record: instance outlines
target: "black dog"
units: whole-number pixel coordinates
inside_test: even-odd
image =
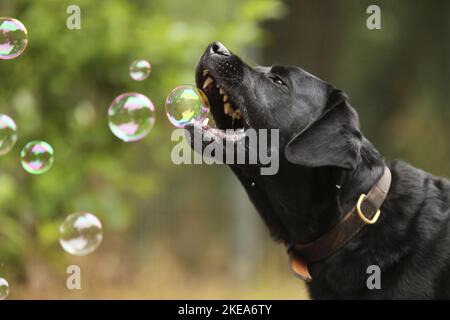
[[[321,299],[344,298],[393,299],[450,298],[450,182],[415,168],[402,161],[395,161],[387,164],[377,150],[360,132],[357,114],[349,105],[344,94],[329,84],[297,67],[281,66],[250,68],[221,44],[216,42],[208,46],[199,63],[196,74],[197,87],[203,88],[209,99],[212,113],[218,129],[195,125],[187,127],[190,133],[197,131],[227,140],[227,135],[217,133],[222,129],[279,129],[280,165],[277,175],[263,176],[250,165],[235,165],[231,166],[275,239],[287,245],[310,243],[333,229],[356,204],[361,194],[369,192],[379,180],[387,166],[392,173],[391,186],[381,207],[381,214],[377,222],[363,228],[332,255],[310,265],[313,280],[308,284],[311,297]],[[371,265],[379,266],[381,273],[381,289],[369,289],[367,285],[367,268]]]

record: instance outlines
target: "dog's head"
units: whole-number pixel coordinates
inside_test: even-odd
[[[212,129],[212,133],[226,139],[226,135],[219,132],[228,129],[278,129],[280,135],[280,155],[284,156],[289,162],[312,167],[325,166],[336,166],[352,170],[357,163],[359,155],[358,141],[361,137],[356,113],[347,105],[345,94],[331,85],[298,67],[278,65],[252,68],[217,41],[208,46],[201,58],[196,71],[196,85],[206,93],[209,100],[212,114],[219,130]],[[211,130],[206,127],[202,130]]]
[[[196,71],[196,83],[207,95],[217,128],[211,128],[207,126],[193,125],[188,128],[192,131],[198,130],[215,138],[234,142],[239,140],[236,135],[226,134],[225,129],[232,129],[244,131],[250,129],[279,129],[280,172],[277,177],[257,177],[258,171],[252,171],[247,167],[232,167],[247,189],[255,204],[262,211],[265,220],[276,219],[267,224],[272,225],[278,223],[280,228],[296,228],[295,215],[289,211],[296,210],[304,204],[295,203],[299,197],[294,195],[299,192],[311,193],[311,190],[301,190],[300,181],[303,179],[295,174],[307,168],[330,167],[349,171],[355,169],[360,159],[361,137],[357,115],[347,103],[345,94],[331,85],[298,67],[277,65],[270,67],[250,67],[220,43],[216,42],[208,46],[201,58]],[[251,181],[257,181],[256,187],[247,185]],[[280,202],[282,207],[276,207]]]

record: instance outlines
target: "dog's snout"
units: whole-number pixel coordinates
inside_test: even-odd
[[[213,54],[218,54],[224,56],[229,56],[231,55],[230,51],[221,43],[219,42],[215,42],[210,45],[210,53]]]

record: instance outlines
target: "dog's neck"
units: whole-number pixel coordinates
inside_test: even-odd
[[[281,175],[279,180],[284,184],[278,186],[286,196],[281,195],[284,205],[274,209],[280,219],[282,232],[288,234],[278,235],[283,242],[298,243],[307,243],[321,236],[335,226],[339,221],[355,204],[361,193],[367,193],[383,174],[385,164],[381,156],[369,141],[363,138],[361,150],[361,160],[355,169],[351,171],[334,167],[309,168],[301,167],[286,163],[287,170],[280,170]]]
[[[367,139],[363,138],[361,152],[361,160],[355,170],[349,171],[345,171],[341,170],[342,185],[338,193],[337,199],[340,206],[340,218],[354,206],[361,193],[367,194],[369,190],[373,187],[382,175],[384,171],[385,163],[383,159],[379,153],[371,143]]]

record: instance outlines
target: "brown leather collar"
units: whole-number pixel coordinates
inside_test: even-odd
[[[375,184],[367,195],[362,193],[357,203],[332,230],[312,242],[305,244],[295,244],[288,247],[289,260],[292,271],[302,279],[308,281],[312,281],[312,277],[309,271],[308,265],[317,262],[324,260],[341,249],[357,234],[367,225],[376,223],[381,213],[380,209],[386,197],[390,187],[391,181],[391,172],[386,166],[384,173],[377,183]]]

